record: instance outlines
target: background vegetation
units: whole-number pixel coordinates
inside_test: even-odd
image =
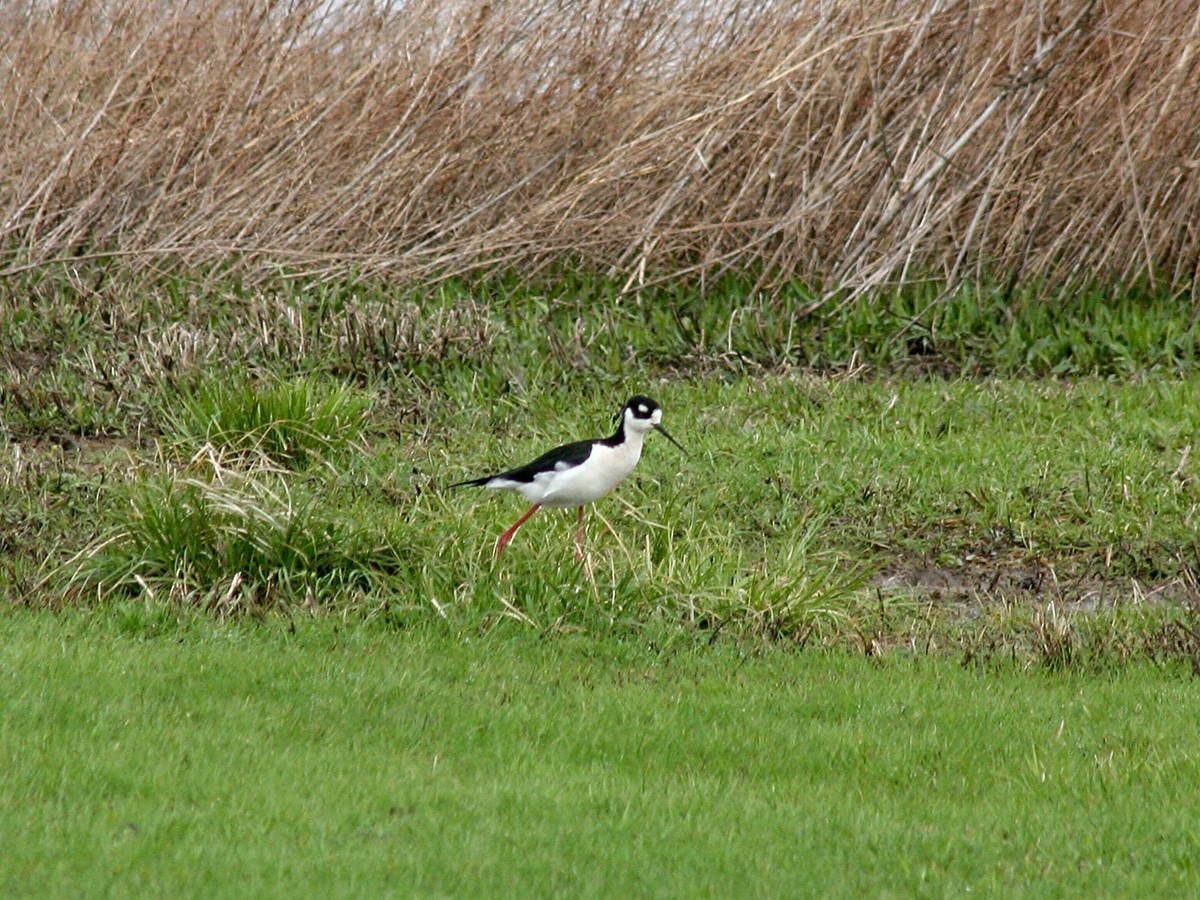
[[[1187,0],[1077,0],[742,3],[731,0],[478,3],[269,0],[161,4],[139,0],[84,0],[72,3],[7,3],[0,12],[0,275],[39,268],[49,260],[103,255],[150,274],[169,269],[228,273],[262,283],[286,272],[343,280],[350,273],[416,284],[464,272],[508,268],[529,276],[570,259],[627,287],[688,276],[705,286],[725,271],[754,272],[766,285],[798,280],[816,291],[813,299],[931,279],[950,285],[995,278],[1005,292],[1033,284],[1046,294],[1065,284],[1143,285],[1192,291],[1200,252],[1200,111],[1192,100],[1200,77],[1200,18]]]
[[[871,647],[914,644],[910,624],[888,631],[884,597],[940,579],[972,603],[1017,595],[1080,601],[1098,584],[1190,602],[1194,589],[1191,386],[1199,344],[1193,304],[1196,245],[1195,11],[1183,3],[689,3],[484,4],[89,0],[4,7],[0,214],[0,406],[7,444],[4,591],[27,603],[143,597],[229,613],[293,608],[512,617],[545,630],[579,597],[585,627],[652,621]],[[535,591],[500,589],[450,511],[439,485],[509,458],[484,449],[506,445],[523,455],[599,426],[626,393],[655,392],[699,453],[689,485],[666,492],[662,519],[635,511],[584,571],[553,564]],[[1149,644],[1192,658],[1188,623],[1151,624]],[[1063,655],[1039,611],[1015,646]],[[1072,377],[1073,384],[937,383],[958,377]],[[939,620],[937,643],[968,647],[953,616]]]

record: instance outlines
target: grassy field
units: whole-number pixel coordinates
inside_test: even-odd
[[[1196,446],[1200,409],[1194,317],[1168,298],[1080,296],[1072,307],[1008,306],[984,290],[937,303],[913,291],[805,319],[803,291],[758,304],[733,281],[717,299],[676,291],[638,305],[581,279],[544,295],[504,283],[408,295],[358,287],[210,294],[167,281],[149,296],[114,282],[84,293],[48,273],[7,294],[0,334],[6,438],[0,481],[1,791],[7,807],[0,891],[9,894],[571,894],[1099,893],[1136,895],[1184,890],[1196,868],[1192,678],[1200,668]],[[446,485],[580,435],[603,434],[626,395],[654,394],[687,454],[652,436],[637,474],[590,513],[587,561],[573,560],[571,515],[544,511],[528,523],[497,566],[493,541],[522,508],[514,499]]]
[[[0,788],[8,811],[1,825],[0,887],[7,896],[186,894],[208,896],[514,895],[639,896],[1004,894],[1140,896],[1187,893],[1200,860],[1200,843],[1191,812],[1200,797],[1200,757],[1193,739],[1197,703],[1190,673],[1141,665],[1105,675],[1031,673],[1013,665],[981,671],[935,655],[880,663],[860,656],[734,644],[666,648],[641,640],[565,634],[549,641],[513,623],[471,638],[438,629],[404,630],[298,619],[293,627],[154,618],[134,605],[103,616],[9,611],[0,621],[4,658],[0,673]]]

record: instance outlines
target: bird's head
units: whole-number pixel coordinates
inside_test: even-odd
[[[652,429],[657,430],[682,451],[686,452],[682,446],[666,430],[661,424],[662,416],[662,409],[656,401],[643,395],[636,395],[628,400],[623,411],[625,429],[642,434]]]

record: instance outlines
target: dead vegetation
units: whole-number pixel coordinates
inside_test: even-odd
[[[1015,283],[1145,279],[1165,287],[1192,288],[1200,255],[1200,60],[1200,9],[1186,0],[882,0],[751,3],[734,0],[649,0],[481,3],[284,0],[79,0],[69,3],[32,0],[0,7],[0,276],[28,271],[57,259],[114,255],[144,272],[218,268],[255,281],[284,271],[339,279],[351,275],[411,282],[498,267],[533,273],[568,259],[598,268],[632,286],[663,277],[711,278],[729,267],[858,291],[932,276],[954,282],[987,274]]]

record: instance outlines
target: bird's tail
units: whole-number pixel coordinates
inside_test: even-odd
[[[486,477],[462,481],[448,485],[448,488],[454,488],[462,486],[484,486],[494,476],[484,476]]]

